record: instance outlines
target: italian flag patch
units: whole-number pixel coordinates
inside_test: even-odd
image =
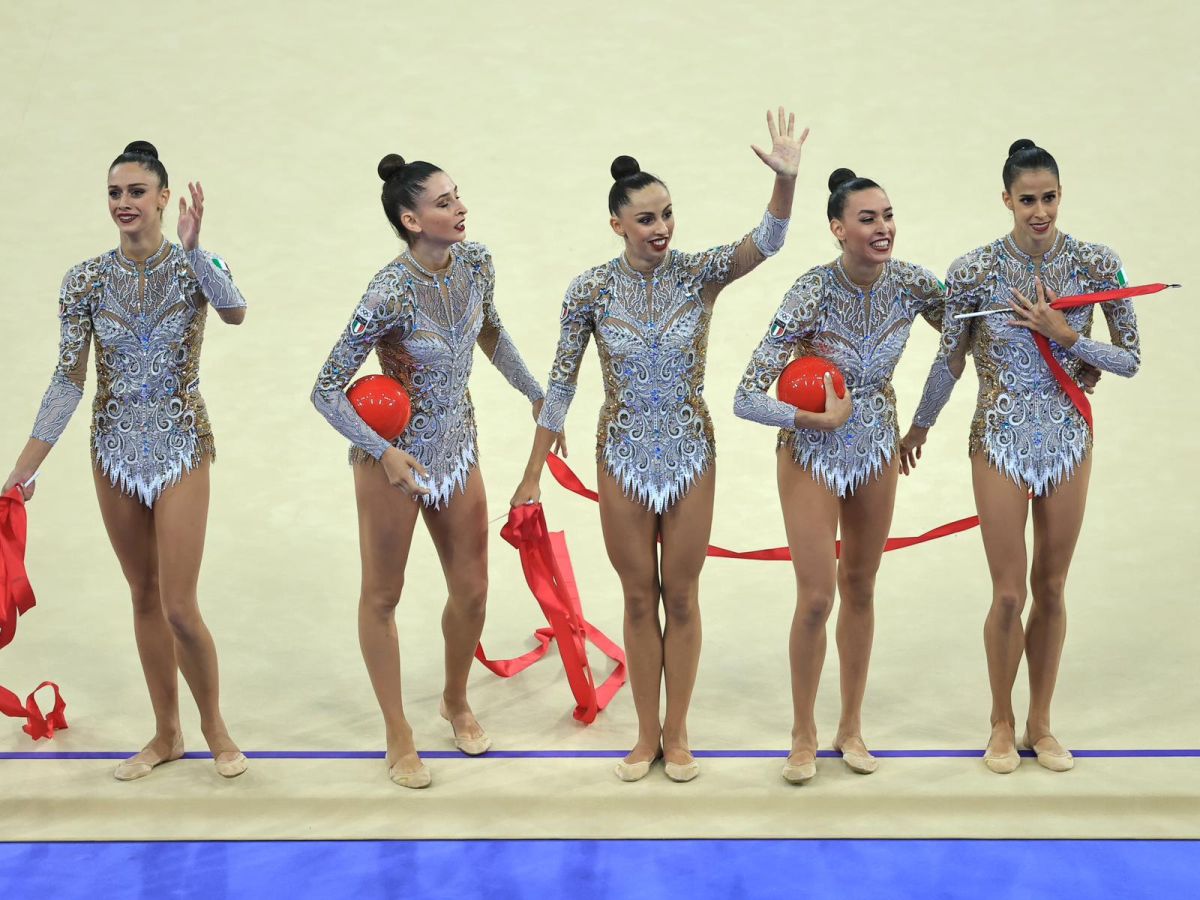
[[[210,257],[210,261],[213,267],[227,274],[230,272],[229,267],[223,258],[215,255]]]
[[[1116,278],[1118,285],[1123,288],[1123,287],[1127,286],[1127,277],[1123,266],[1118,272]]]
[[[779,338],[784,336],[787,332],[787,322],[781,317],[776,317],[772,323],[769,334],[773,338]]]

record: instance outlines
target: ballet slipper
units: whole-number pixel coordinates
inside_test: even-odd
[[[662,752],[661,747],[652,759],[630,763],[624,760],[619,761],[615,766],[614,773],[619,779],[625,782],[636,782],[646,777],[655,761],[661,758]]]
[[[213,758],[217,773],[224,778],[234,778],[244,773],[248,768],[248,761],[245,755],[239,751],[224,751]],[[232,752],[233,756],[228,759],[221,759],[220,757]]]
[[[835,743],[834,749],[842,754],[842,758],[850,770],[856,773],[865,775],[874,773],[878,768],[880,761],[868,751],[845,750]]]
[[[802,785],[811,780],[816,775],[816,764],[815,759],[810,761],[798,764],[787,762],[782,766],[781,774],[785,781],[795,785]]]
[[[184,753],[184,748],[182,735],[175,742],[169,754],[165,757],[160,757],[153,755],[147,760],[144,756],[141,760],[137,758],[145,753],[145,749],[140,753],[121,762],[114,771],[114,779],[121,781],[130,781],[140,779],[150,774],[153,768],[166,763],[180,759]]]
[[[1074,764],[1074,758],[1070,751],[1060,745],[1058,750],[1039,750],[1036,744],[1048,739],[1053,740],[1057,745],[1058,741],[1049,734],[1045,735],[1036,742],[1030,742],[1029,733],[1027,729],[1020,743],[1026,748],[1034,751],[1038,764],[1054,772],[1063,772],[1071,770]]]
[[[484,754],[490,749],[492,742],[489,736],[483,731],[476,737],[460,737],[454,728],[451,718],[443,701],[440,705],[439,711],[442,718],[451,723],[454,734],[453,740],[456,747],[459,751],[469,756],[476,756]]]
[[[399,763],[390,766],[387,773],[391,781],[399,786],[412,789],[420,789],[427,788],[432,782],[431,770],[422,762],[417,770],[405,772],[399,769]]]
[[[678,783],[685,783],[695,779],[700,773],[700,767],[698,761],[689,753],[689,759],[687,763],[679,764],[669,761],[664,762],[665,775],[671,780]]]
[[[997,774],[1011,774],[1020,766],[1021,758],[1018,752],[1015,748],[1003,754],[992,753],[990,743],[983,756],[983,760],[988,769]]]

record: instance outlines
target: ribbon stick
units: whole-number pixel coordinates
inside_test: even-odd
[[[1049,304],[1052,308],[1060,310],[1156,293],[1168,289],[1182,288],[1182,284],[1172,283],[1152,283],[1148,284],[1126,287],[1085,294],[1060,297]],[[1013,312],[1007,307],[999,307],[995,309],[956,314],[955,319],[964,319]]]
[[[901,537],[889,537],[885,543],[884,552],[897,550],[965,531],[978,526],[979,520],[977,516],[972,516],[938,526],[917,536]],[[552,453],[547,455],[546,462],[555,480],[567,490],[594,501],[598,501],[598,494],[585,486],[581,480],[562,459]],[[706,553],[707,557],[747,560],[770,561],[791,561],[790,548],[784,547],[747,551],[735,551],[709,544]],[[835,542],[835,554],[840,558],[841,540]]]
[[[487,657],[481,644],[476,648],[475,658],[499,677],[512,677],[544,657],[552,640],[558,640],[560,656],[576,703],[574,719],[589,725],[607,705],[627,679],[624,651],[584,618],[564,533],[548,531],[541,504],[526,504],[512,509],[500,536],[518,550],[527,583],[550,625],[534,632],[539,646],[519,657],[506,660],[492,660]],[[618,665],[602,684],[597,686],[587,658],[586,645],[589,641]]]

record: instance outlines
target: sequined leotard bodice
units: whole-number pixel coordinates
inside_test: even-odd
[[[712,462],[715,452],[712,424],[703,393],[708,331],[714,301],[723,287],[752,270],[781,245],[787,222],[768,214],[757,229],[737,243],[691,254],[672,250],[653,272],[643,274],[631,268],[622,256],[584,272],[571,283],[562,306],[560,339],[539,424],[552,431],[561,432],[575,390],[581,359],[594,334],[602,366],[605,398],[600,414],[597,438],[597,458],[628,495],[660,514],[679,499]]]
[[[477,437],[474,411],[468,389],[476,343],[508,381],[532,402],[545,397],[503,327],[493,300],[495,275],[490,252],[481,244],[465,242],[452,246],[450,267],[438,273],[425,271],[407,252],[380,270],[371,281],[350,322],[320,372],[311,398],[318,409],[352,445],[351,463],[380,458],[390,445],[359,418],[343,391],[374,348],[384,374],[398,381],[409,394],[413,414],[407,428],[392,444],[415,457],[430,473],[418,481],[431,492],[422,499],[434,509],[448,502],[456,491],[462,490],[477,459]]]
[[[65,274],[60,293],[60,346],[58,363],[38,414],[32,437],[53,444],[59,439],[81,398],[91,341],[96,347],[97,390],[93,407],[91,442],[95,463],[114,485],[151,507],[161,493],[204,458],[216,456],[207,410],[199,391],[199,362],[207,302],[220,309],[246,306],[224,260],[199,248],[189,251],[166,241],[145,263],[135,263],[117,249],[74,266]]]
[[[1060,387],[1038,351],[1030,330],[1009,324],[1010,316],[1003,313],[966,320],[953,318],[958,313],[1006,307],[1014,288],[1030,299],[1036,298],[1034,279],[1039,274],[1044,286],[1061,297],[1116,288],[1124,280],[1120,259],[1104,245],[1083,242],[1061,232],[1038,266],[1036,261],[1020,250],[1009,235],[971,252],[955,261],[948,276],[948,294],[942,340],[914,420],[919,427],[932,427],[956,383],[947,362],[966,342],[975,360],[979,384],[978,401],[970,432],[969,453],[985,452],[991,465],[1040,496],[1071,474],[1090,451],[1092,436],[1086,422]],[[1067,350],[1050,341],[1051,351],[1069,375],[1077,379],[1082,363],[1126,377],[1134,375],[1141,361],[1134,306],[1128,299],[1101,303],[1112,343],[1108,345],[1090,338],[1094,306],[1087,305],[1063,311],[1069,324],[1081,337]]]
[[[795,460],[840,497],[851,493],[891,461],[899,440],[892,376],[908,339],[913,321],[920,314],[937,327],[941,321],[945,292],[932,272],[911,263],[889,260],[875,283],[865,291],[853,284],[838,261],[805,272],[788,291],[769,329],[751,359],[735,398],[735,413],[741,417],[780,428],[779,446],[791,446]],[[831,361],[843,374],[854,405],[851,418],[833,431],[795,428],[795,407],[767,393],[793,356],[819,356]]]

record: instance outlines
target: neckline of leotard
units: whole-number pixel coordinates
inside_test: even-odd
[[[841,257],[837,257],[829,267],[833,272],[836,280],[841,282],[843,286],[860,297],[868,298],[873,296],[877,288],[883,281],[887,274],[891,259],[885,260],[879,276],[866,289],[853,281],[845,270],[841,262]]]
[[[132,271],[138,271],[139,265],[146,271],[151,271],[164,261],[169,255],[172,245],[165,237],[159,248],[141,264],[136,262],[125,255],[122,249],[118,246],[115,251],[117,260],[122,267]]]
[[[427,269],[416,260],[409,250],[403,251],[399,259],[403,264],[411,268],[434,284],[450,276],[459,258],[453,245],[450,249],[450,261],[446,267],[435,272]]]
[[[647,280],[657,279],[669,266],[674,251],[669,251],[663,260],[650,272],[642,272],[634,268],[628,261],[623,251],[615,260],[616,266],[622,274]]]
[[[1018,246],[1010,233],[1005,235],[1002,239],[1002,244],[1006,252],[1013,256],[1028,267],[1033,267],[1035,263],[1034,257],[1024,251]],[[1042,267],[1054,259],[1064,250],[1068,236],[1066,233],[1059,231],[1052,245],[1041,257]]]

